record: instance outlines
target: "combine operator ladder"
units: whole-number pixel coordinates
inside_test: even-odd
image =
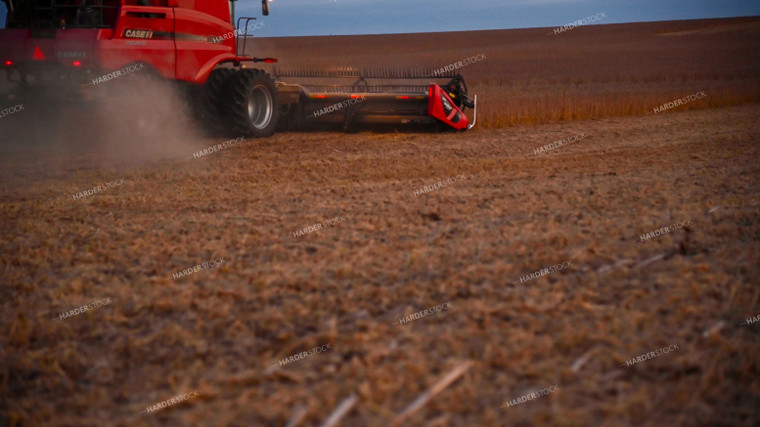
[[[344,68],[324,71],[307,71],[276,68],[271,72],[276,81],[280,108],[280,124],[290,128],[322,123],[340,124],[347,130],[352,124],[431,124],[440,123],[457,130],[471,129],[475,124],[477,97],[470,98],[467,93],[467,87],[461,74],[434,74],[424,70],[369,69]],[[465,107],[473,109],[473,119],[471,124],[464,112]],[[336,79],[343,83],[335,84]]]

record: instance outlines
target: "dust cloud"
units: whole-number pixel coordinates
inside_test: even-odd
[[[36,181],[59,178],[85,170],[105,169],[124,170],[155,163],[186,158],[200,146],[206,137],[193,122],[188,94],[177,85],[167,80],[155,77],[148,71],[143,70],[105,81],[97,80],[80,87],[42,85],[25,87],[6,81],[5,72],[0,72],[0,180],[2,187],[31,185]]]

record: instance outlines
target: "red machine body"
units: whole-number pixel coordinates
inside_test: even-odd
[[[194,113],[205,126],[215,133],[235,132],[239,135],[270,136],[277,125],[289,127],[322,123],[363,124],[381,123],[426,124],[443,123],[454,129],[463,130],[473,126],[463,112],[464,107],[476,110],[476,99],[469,99],[463,77],[457,74],[437,74],[397,71],[388,69],[370,70],[340,69],[329,71],[259,70],[240,65],[245,62],[278,62],[272,58],[256,58],[244,55],[247,30],[233,26],[235,0],[0,0],[7,5],[10,12],[4,29],[0,29],[0,70],[5,69],[9,80],[20,83],[22,87],[50,84],[76,89],[109,75],[135,64],[153,71],[137,74],[163,77],[169,81],[185,83]],[[324,78],[355,80],[350,84],[326,84]],[[262,13],[269,14],[269,0],[262,0]],[[250,22],[256,18],[239,18],[237,27]],[[304,79],[317,79],[311,84],[305,84]],[[438,85],[442,79],[449,79],[448,84]],[[289,83],[288,78],[300,79]]]
[[[454,102],[449,95],[439,85],[431,85],[429,89],[428,100],[428,114],[433,117],[457,130],[462,130],[467,129],[469,125],[469,121],[466,116]]]
[[[225,62],[240,63],[254,58],[236,55],[235,29],[232,24],[231,8],[227,1],[180,0],[152,0],[149,6],[137,4],[139,0],[102,0],[90,8],[97,16],[93,25],[82,25],[81,13],[77,16],[76,0],[57,0],[57,16],[47,17],[49,25],[39,25],[39,20],[28,26],[19,21],[16,29],[11,21],[8,28],[0,31],[0,67],[30,74],[52,65],[96,72],[117,70],[127,65],[142,62],[167,79],[202,84],[214,68]],[[43,8],[26,3],[30,15],[39,16]]]

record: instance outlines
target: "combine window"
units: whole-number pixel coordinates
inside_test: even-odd
[[[52,28],[110,28],[114,26],[116,19],[120,0],[13,0],[14,11],[8,22],[8,27],[19,28],[47,29]]]
[[[7,6],[4,2],[0,2],[0,29],[6,28],[7,24],[8,10]]]

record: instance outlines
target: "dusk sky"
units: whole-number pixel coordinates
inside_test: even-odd
[[[242,0],[237,2],[237,16],[258,16],[266,25],[256,32],[256,36],[336,35],[392,33],[428,32],[560,26],[605,11],[606,17],[599,24],[614,23],[760,15],[760,1],[756,0],[409,0],[275,0],[270,3],[270,16],[261,18],[260,1]]]
[[[262,18],[260,0],[239,0],[237,4],[237,16],[258,16],[265,24],[263,28],[256,30],[254,35],[261,37],[284,36],[368,34],[452,31],[560,26],[605,11],[606,17],[598,24],[648,21],[673,20],[760,15],[760,1],[753,0],[507,0],[273,0],[270,5],[270,16]],[[4,3],[0,4],[0,23],[5,21]]]

